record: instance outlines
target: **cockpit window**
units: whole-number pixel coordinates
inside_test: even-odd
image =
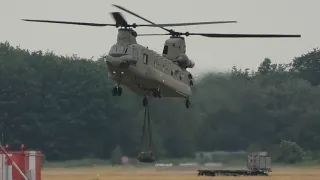
[[[110,55],[114,57],[120,57],[126,55],[132,55],[136,60],[137,58],[136,59],[136,54],[134,54],[134,52],[133,47],[129,45],[130,46],[125,46],[115,45],[110,49],[109,54]]]
[[[163,54],[167,54],[168,52],[168,47],[169,46],[165,45],[163,50]]]

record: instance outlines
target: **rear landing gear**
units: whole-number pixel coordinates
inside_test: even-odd
[[[112,91],[112,95],[115,96],[121,96],[122,94],[122,88],[118,86],[116,87],[114,87]]]
[[[187,108],[189,108],[191,103],[190,104],[190,100],[187,98],[185,102],[186,109]]]
[[[161,98],[162,96],[160,89],[157,89],[153,91],[153,96],[156,98]]]
[[[148,106],[148,101],[147,97],[144,97],[143,100],[143,106],[146,107]]]

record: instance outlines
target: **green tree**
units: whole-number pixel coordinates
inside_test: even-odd
[[[293,164],[303,161],[304,157],[306,156],[306,152],[299,146],[295,142],[291,141],[283,140],[280,142],[279,151],[279,156],[277,157],[277,161]]]
[[[298,72],[301,77],[309,81],[312,85],[316,86],[320,84],[320,50],[317,48],[316,48],[311,51],[307,53],[293,59],[291,71],[296,72]]]
[[[231,71],[218,73],[214,72],[207,72],[198,77],[193,87],[192,108],[188,109],[184,108],[184,100],[171,98],[155,99],[150,99],[153,139],[153,150],[157,158],[175,157],[193,157],[195,151],[212,151],[216,150],[233,151],[250,149],[278,151],[278,143],[284,139],[295,142],[305,149],[312,152],[312,158],[317,159],[320,151],[320,125],[318,120],[320,116],[320,86],[317,85],[319,50],[315,50],[295,59],[289,64],[275,64],[268,58],[263,60],[257,70],[241,69],[234,66]],[[5,140],[12,147],[19,147],[22,142],[29,148],[41,150],[45,154],[48,161],[75,159],[88,157],[110,159],[116,146],[120,147],[123,154],[135,158],[141,149],[140,139],[144,110],[141,104],[141,97],[124,87],[122,97],[113,97],[111,91],[114,85],[108,78],[108,72],[103,55],[97,60],[86,59],[75,56],[62,56],[49,52],[36,51],[32,52],[11,45],[7,42],[0,44],[0,114],[1,130],[4,134]]]

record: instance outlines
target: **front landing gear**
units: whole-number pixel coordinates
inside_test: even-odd
[[[121,96],[122,94],[122,88],[118,86],[116,87],[114,87],[112,91],[112,95],[115,96]]]
[[[118,75],[117,86],[113,88],[112,93],[113,96],[121,96],[122,94],[122,88],[120,86],[121,82],[124,72],[120,72],[119,77]],[[115,70],[113,73],[116,74]]]
[[[190,100],[187,98],[185,102],[186,109],[187,108],[189,108],[191,103],[190,104]]]

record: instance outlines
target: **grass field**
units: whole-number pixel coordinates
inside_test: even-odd
[[[103,167],[94,167],[90,168],[47,168],[42,171],[42,180],[94,180],[96,177],[100,180],[152,180],[198,180],[202,179],[205,180],[210,179],[225,180],[229,180],[233,179],[240,180],[248,179],[253,180],[315,180],[320,180],[320,167],[296,168],[279,168],[273,169],[273,171],[269,176],[265,177],[228,177],[218,176],[214,177],[198,176],[196,171],[159,171],[150,168],[146,169],[138,168],[127,168],[121,167],[117,168]]]

